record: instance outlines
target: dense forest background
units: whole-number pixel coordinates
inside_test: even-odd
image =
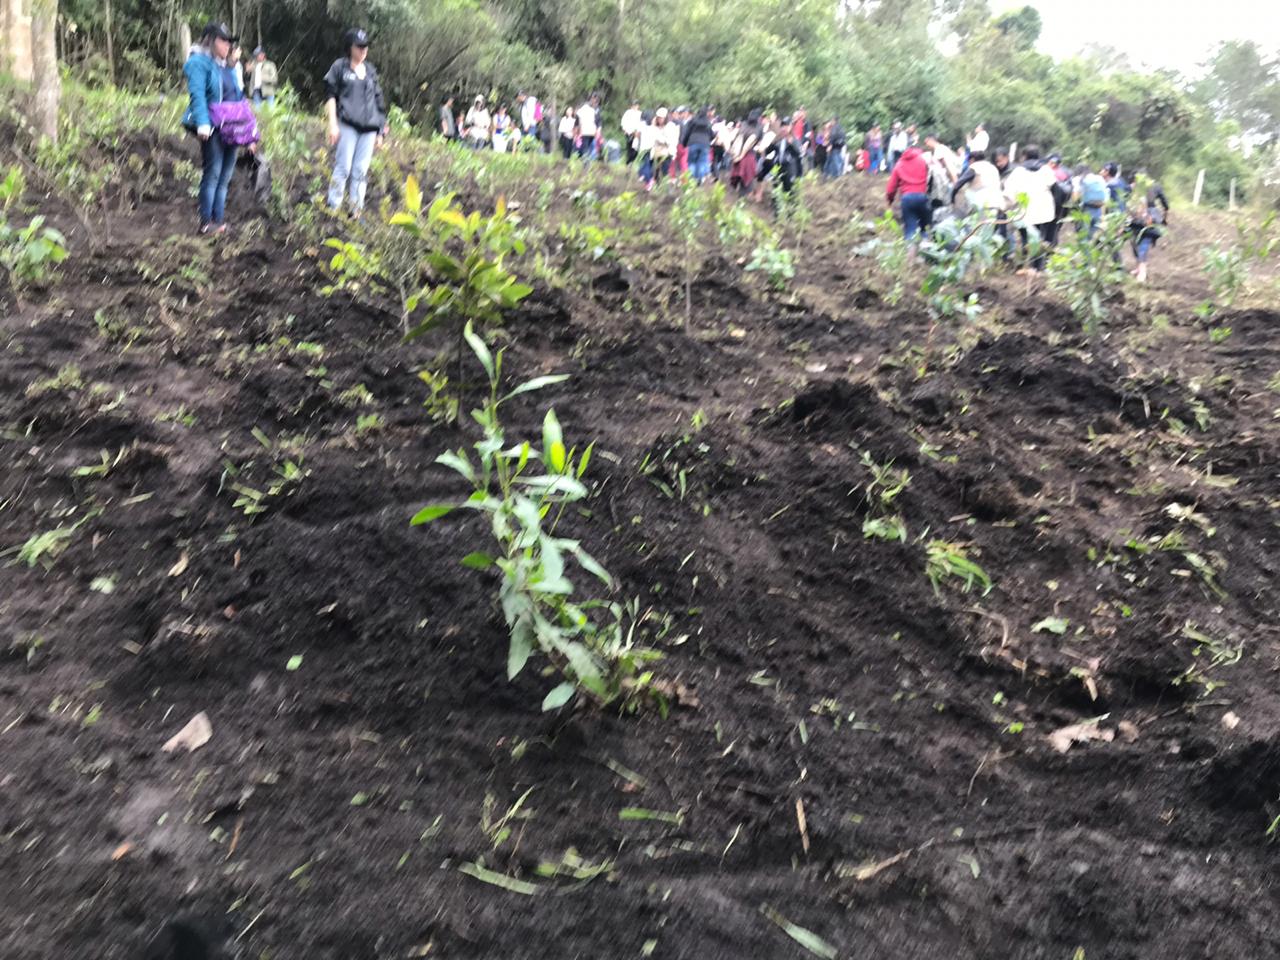
[[[937,129],[954,144],[979,121],[986,123],[996,142],[1037,142],[1075,160],[1116,160],[1131,168],[1142,166],[1184,191],[1198,170],[1205,167],[1208,202],[1225,202],[1231,180],[1237,180],[1239,197],[1269,198],[1280,131],[1280,62],[1249,42],[1227,44],[1178,72],[1140,70],[1114,48],[1101,43],[1062,62],[1035,51],[1042,27],[1034,7],[994,17],[984,0],[431,0],[62,0],[61,53],[73,71],[137,87],[172,87],[181,59],[182,26],[223,18],[242,34],[246,50],[262,42],[304,100],[317,97],[318,78],[339,51],[341,32],[353,24],[365,25],[374,36],[373,56],[397,104],[421,119],[448,93],[510,96],[521,87],[559,104],[598,89],[605,98],[607,121],[615,122],[631,96],[648,104],[713,102],[723,113],[736,114],[753,106],[808,107],[811,116],[838,115],[851,130],[900,119]]]

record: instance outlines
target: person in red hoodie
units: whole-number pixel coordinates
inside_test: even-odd
[[[910,244],[916,236],[929,228],[932,222],[932,208],[928,195],[929,167],[918,147],[910,147],[902,155],[894,166],[886,188],[887,205],[891,209],[896,195],[900,194],[901,212],[905,239]]]

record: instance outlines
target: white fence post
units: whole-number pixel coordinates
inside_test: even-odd
[[[1230,182],[1229,191],[1229,211],[1236,211],[1236,179],[1233,178]]]
[[[1201,199],[1205,178],[1206,170],[1201,168],[1198,173],[1193,198],[1193,206],[1199,206]]]

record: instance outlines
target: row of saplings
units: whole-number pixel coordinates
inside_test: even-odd
[[[492,216],[464,212],[445,194],[427,205],[415,177],[406,179],[403,209],[389,216],[375,246],[328,240],[335,252],[330,265],[342,284],[399,273],[390,286],[400,295],[408,340],[443,325],[457,329],[459,363],[469,349],[484,370],[489,387],[484,402],[471,413],[482,433],[470,448],[443,453],[436,461],[462,476],[473,492],[460,503],[428,505],[411,518],[414,525],[435,521],[459,509],[476,510],[490,518],[493,550],[468,553],[461,563],[475,569],[496,568],[502,575],[498,598],[510,633],[507,673],[514,679],[537,649],[545,653],[564,678],[544,696],[543,710],[562,708],[581,690],[605,703],[620,699],[630,707],[651,698],[664,710],[668,686],[657,679],[649,666],[661,656],[643,631],[638,599],[625,604],[604,599],[576,600],[571,570],[581,570],[612,592],[615,578],[576,540],[557,535],[567,506],[589,495],[583,480],[595,447],[567,448],[554,409],[544,414],[541,444],[506,437],[501,408],[511,399],[567,380],[567,375],[542,376],[507,389],[503,385],[503,352],[492,352],[482,333],[532,292],[505,267],[506,256],[526,252],[518,222],[500,199]],[[947,222],[917,248],[923,267],[919,291],[933,319],[974,318],[979,308],[975,294],[963,292],[966,284],[995,265],[1005,245],[994,218],[975,217]],[[1049,263],[1049,284],[1063,293],[1086,332],[1092,333],[1105,317],[1109,295],[1128,277],[1118,254],[1128,239],[1128,219],[1122,211],[1106,217],[1092,237],[1083,214],[1074,239],[1058,245]],[[777,289],[792,272],[790,252],[783,251],[772,228],[738,204],[727,203],[722,189],[702,190],[687,182],[680,186],[670,217],[684,242],[686,326],[689,321],[698,236],[707,223],[727,248],[748,239],[758,243],[748,268],[764,269]],[[909,474],[865,457],[867,514],[862,531],[867,538],[906,542],[906,527],[892,503],[910,481]],[[960,544],[933,538],[926,543],[926,574],[937,592],[944,581],[989,593],[993,580]],[[875,257],[897,284],[889,297],[900,298],[908,248],[888,215],[872,227],[878,235],[858,252]],[[1257,237],[1240,237],[1245,260],[1264,260],[1277,247],[1269,219]],[[807,217],[800,200],[781,213],[802,231]],[[437,282],[419,287],[422,272],[429,271]],[[1218,293],[1213,255],[1206,265]]]
[[[578,600],[573,578],[584,572],[612,592],[615,579],[579,542],[558,533],[566,508],[589,495],[583,480],[595,446],[568,447],[553,408],[543,416],[541,443],[506,437],[502,418],[503,406],[517,397],[567,380],[567,375],[542,376],[507,388],[503,378],[503,351],[492,351],[482,333],[533,291],[506,267],[506,257],[526,252],[516,221],[500,199],[492,216],[464,212],[446,195],[426,204],[415,177],[405,183],[403,209],[387,217],[387,225],[402,234],[417,257],[415,268],[388,284],[387,249],[403,260],[405,246],[384,241],[379,249],[350,241],[328,240],[334,252],[330,265],[342,285],[376,279],[402,293],[407,340],[441,327],[457,329],[459,358],[469,350],[485,372],[488,388],[483,403],[471,412],[481,432],[471,447],[443,453],[436,461],[459,474],[473,492],[460,502],[428,505],[412,516],[415,526],[432,522],[461,509],[477,510],[489,519],[493,547],[466,554],[461,563],[477,570],[495,568],[501,573],[499,600],[510,635],[507,674],[512,679],[524,669],[535,651],[544,652],[563,677],[543,698],[544,711],[563,707],[581,690],[602,702],[621,700],[630,707],[652,698],[663,710],[669,687],[655,677],[650,665],[661,657],[643,628],[638,601]],[[957,544],[936,540],[928,543],[926,572],[935,585],[952,576],[967,590],[976,585],[990,591],[991,579]],[[686,238],[710,215],[737,219],[736,205],[689,210],[714,192],[684,189],[672,212]],[[898,520],[886,537],[883,518],[873,512],[864,534],[885,539],[905,539],[905,529]],[[421,287],[410,281],[428,271],[435,281]],[[873,464],[869,492],[882,488]]]

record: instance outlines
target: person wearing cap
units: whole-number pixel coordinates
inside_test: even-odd
[[[486,106],[484,95],[477,95],[465,118],[465,133],[468,145],[475,149],[485,149],[489,146],[491,134],[492,118]]]
[[[210,23],[205,27],[197,48],[192,51],[183,68],[188,87],[189,103],[182,120],[182,125],[195,134],[200,142],[202,170],[198,192],[199,234],[220,234],[226,232],[225,207],[227,192],[235,167],[237,147],[225,143],[216,130],[210,115],[210,106],[243,96],[236,87],[234,72],[227,62],[235,38],[224,23]]]
[[[324,79],[326,97],[325,108],[328,121],[328,139],[330,146],[336,147],[334,169],[328,193],[328,206],[334,210],[341,209],[345,195],[349,196],[351,208],[358,214],[364,206],[368,170],[374,151],[381,143],[387,133],[387,107],[376,69],[368,60],[369,37],[365,30],[357,28],[348,31],[344,36],[346,55],[334,61]]]
[[[254,105],[260,107],[264,101],[270,106],[274,106],[278,83],[278,70],[276,64],[267,58],[264,48],[260,46],[254,50],[251,68],[251,88]]]

